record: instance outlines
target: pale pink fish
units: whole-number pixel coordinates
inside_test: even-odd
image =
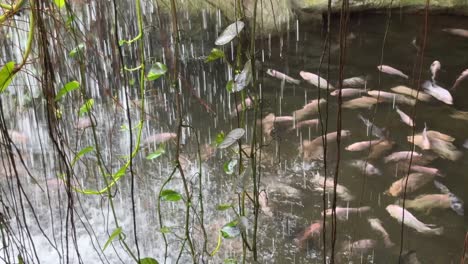
[[[323,229],[323,226],[321,221],[315,221],[302,232],[301,233],[296,239],[296,244],[299,248],[303,248],[306,241],[311,238],[318,237],[321,233]]]
[[[354,160],[350,162],[350,165],[358,169],[365,175],[369,176],[382,175],[381,171],[372,164],[369,162],[362,160]]]
[[[351,151],[362,151],[368,149],[373,146],[377,144],[383,140],[381,139],[376,139],[378,140],[374,140],[368,141],[370,140],[365,141],[357,142],[350,145],[345,148],[346,150]]]
[[[363,239],[361,240],[355,241],[349,244],[345,242],[345,244],[343,244],[342,249],[344,251],[348,251],[352,254],[356,256],[363,255],[369,253],[372,249],[376,247],[377,243],[378,242],[372,239]]]
[[[418,100],[428,102],[432,100],[432,97],[429,95],[421,91],[418,92],[418,91],[405,86],[400,86],[402,85],[391,88],[391,89],[393,92],[401,94],[410,96]]]
[[[357,98],[347,101],[345,101],[342,105],[343,108],[355,109],[360,108],[369,108],[375,104],[379,103],[377,102],[379,101],[375,98],[366,96],[362,96],[362,97]]]
[[[391,75],[393,75],[401,77],[407,79],[409,78],[408,75],[405,74],[399,70],[396,69],[390,66],[386,65],[380,65],[376,67],[378,68],[378,70],[384,73]]]
[[[403,223],[403,224],[414,229],[418,232],[425,234],[440,235],[443,233],[443,227],[431,229],[428,225],[425,224],[420,221],[415,217],[410,212],[403,208],[397,205],[388,205],[386,208],[387,212],[400,223],[404,222]]]
[[[364,206],[362,207],[354,208],[340,207],[336,207],[335,209],[336,214],[336,218],[341,221],[348,220],[348,216],[351,214],[359,214],[369,212],[371,208],[368,206]],[[322,216],[325,214],[326,216],[331,217],[332,215],[333,210],[334,209],[330,208],[325,210],[325,212],[321,212]]]
[[[425,81],[422,85],[426,93],[432,96],[438,100],[443,102],[449,105],[453,105],[453,99],[449,91],[441,87],[436,84],[429,81]]]
[[[309,72],[301,71],[300,74],[303,79],[309,83],[321,89],[331,89],[329,90],[335,89],[332,85],[328,83],[328,81],[321,77],[315,74]]]
[[[432,77],[431,77],[433,82],[435,82],[435,79],[437,75],[441,68],[441,63],[437,60],[436,60],[431,64],[430,69],[430,71],[432,75]]]
[[[300,84],[300,80],[295,79],[285,74],[275,70],[271,69],[267,69],[266,73],[271,76],[278,79],[283,80],[287,81],[285,82],[296,84],[296,85]]]
[[[357,77],[353,77],[345,79],[344,79],[342,83],[343,87],[359,88],[364,87],[365,87],[366,83],[366,77],[359,76]]]
[[[412,127],[414,126],[414,122],[411,117],[410,117],[405,113],[402,111],[397,107],[396,106],[396,111],[399,115],[403,123],[404,123]]]
[[[250,109],[253,105],[253,100],[249,97],[244,100],[244,104],[246,109]],[[236,106],[237,112],[241,112],[243,108],[243,104],[241,103]],[[232,115],[236,115],[236,111],[233,111],[234,112],[230,114]]]
[[[412,173],[407,176],[400,179],[392,183],[392,184],[386,193],[390,194],[391,196],[396,197],[401,195],[406,192],[407,193],[411,193],[419,189],[428,183],[434,180],[435,175],[420,173]]]
[[[289,130],[300,129],[304,127],[315,127],[317,130],[319,123],[320,125],[320,120],[318,119],[309,119],[311,120],[306,120],[296,123],[295,127],[290,128]]]
[[[385,163],[392,162],[396,162],[404,160],[409,160],[411,156],[411,151],[401,151],[399,152],[395,152],[391,154],[384,158]],[[417,152],[413,152],[413,157],[422,157],[423,155]]]
[[[468,69],[467,69],[463,71],[456,80],[452,87],[452,90],[455,90],[458,86],[464,79],[468,77]]]
[[[467,29],[453,28],[445,28],[441,30],[443,31],[457,36],[468,38],[468,31]]]
[[[388,92],[377,90],[367,91],[368,95],[369,95],[375,98],[378,98],[380,102],[387,102],[392,103],[394,102],[400,104],[404,104],[408,105],[413,106],[416,104],[416,100],[400,94]]]
[[[274,123],[277,124],[281,124],[288,125],[293,123],[294,119],[292,116],[276,116],[274,120]]]
[[[353,88],[342,88],[344,89],[336,90],[334,91],[329,94],[333,96],[337,96],[339,95],[339,91],[341,91],[342,95],[341,95],[344,99],[344,97],[348,97],[361,96],[361,95],[366,93],[366,90]]]
[[[326,99],[316,99],[311,101],[302,108],[293,112],[293,115],[297,121],[299,121],[303,120],[312,115],[315,115],[319,113],[319,109],[323,107],[326,103]]]
[[[150,144],[152,143],[157,144],[166,142],[170,140],[178,138],[176,133],[163,132],[165,133],[160,133],[154,134],[149,136],[143,140],[143,144]]]
[[[389,248],[394,246],[394,244],[390,239],[390,237],[388,233],[383,226],[381,221],[379,219],[375,218],[369,218],[368,221],[372,229],[379,233],[382,237],[386,248]]]
[[[422,166],[418,165],[414,165],[412,164],[410,168],[411,171],[427,174],[443,177],[445,176],[440,172],[440,170],[436,168]]]
[[[427,150],[430,149],[431,146],[427,131],[427,127],[425,123],[425,127],[422,133],[422,140],[421,147],[423,150]]]

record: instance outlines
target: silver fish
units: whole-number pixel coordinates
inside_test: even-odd
[[[368,221],[372,229],[378,232],[382,237],[386,248],[390,248],[390,247],[394,246],[394,244],[390,239],[390,237],[388,233],[383,226],[382,223],[379,219],[375,218],[369,218]]]
[[[328,83],[328,81],[321,77],[315,74],[309,72],[301,71],[300,74],[303,79],[309,83],[321,89],[331,89],[329,90],[335,89],[332,85]]]
[[[358,169],[363,173],[366,175],[371,176],[378,175],[382,175],[382,173],[380,170],[370,163],[362,160],[355,160],[350,162],[350,165]]]
[[[296,85],[300,84],[300,80],[295,79],[285,74],[275,70],[271,69],[267,69],[266,73],[271,76],[278,79],[283,80],[287,81],[285,82],[296,84]]]
[[[405,113],[402,111],[397,107],[396,106],[396,111],[399,115],[403,123],[404,123],[412,127],[414,126],[414,122],[411,117],[410,117]]]
[[[464,205],[463,201],[452,193],[446,186],[439,182],[440,181],[435,180],[434,183],[434,184],[442,193],[450,195],[449,196],[450,202],[450,206],[452,210],[456,212],[458,215],[463,216],[464,214]]]
[[[449,91],[441,87],[436,84],[429,81],[425,81],[422,85],[422,88],[424,88],[425,92],[437,99],[447,104],[452,105],[453,103],[453,99]]]
[[[437,235],[441,235],[443,232],[443,227],[435,228],[431,228],[427,225],[420,221],[413,215],[410,212],[403,208],[397,205],[388,205],[386,208],[387,212],[394,218],[399,222],[404,224],[405,225],[414,229],[418,232],[425,234]]]
[[[364,118],[361,114],[358,114],[358,118],[363,121],[363,122],[366,126],[366,127],[371,129],[370,131],[372,134],[380,139],[384,139],[386,138],[386,134],[385,136],[383,129],[379,128],[368,119]]]
[[[336,90],[334,91],[329,94],[333,96],[337,96],[339,95],[339,91],[341,91],[342,97],[350,97],[361,96],[361,95],[366,93],[366,90],[354,88],[342,88],[344,89]]]
[[[352,214],[359,214],[369,212],[371,208],[368,206],[365,206],[356,208],[342,207],[336,207],[335,210],[336,215],[337,219],[341,221],[345,221],[349,219],[349,215]],[[325,211],[321,213],[322,217],[324,215],[331,217],[332,215],[333,210],[334,209],[330,208],[325,210]]]
[[[391,75],[393,75],[401,77],[407,79],[409,78],[408,75],[405,74],[399,70],[396,69],[390,66],[386,65],[379,65],[378,67],[377,65],[377,69],[382,72]]]
[[[333,194],[335,185],[333,178],[327,177],[326,179],[317,172],[312,178],[311,181],[314,186],[314,190],[315,190],[319,192],[323,192],[324,188],[327,193]],[[355,199],[355,198],[346,187],[339,184],[336,184],[336,193],[338,197],[345,201],[350,201]]]
[[[432,75],[431,78],[432,78],[432,82],[436,83],[435,82],[435,79],[437,75],[441,68],[441,63],[437,60],[436,60],[431,64],[430,68],[430,71]]]
[[[463,71],[456,80],[452,87],[452,90],[455,90],[458,86],[464,79],[468,77],[468,69],[467,69]]]
[[[344,79],[342,83],[343,87],[360,88],[365,87],[367,82],[366,77],[360,76],[356,76],[358,77],[353,77],[345,79]]]

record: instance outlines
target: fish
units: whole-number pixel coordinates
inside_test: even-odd
[[[435,187],[437,188],[443,193],[449,196],[450,204],[450,208],[458,214],[458,215],[463,216],[464,214],[464,205],[463,201],[450,191],[446,186],[439,182],[440,181],[435,180],[434,183]]]
[[[387,212],[400,223],[402,223],[407,226],[414,229],[418,232],[429,235],[442,235],[444,230],[443,227],[435,228],[431,228],[425,224],[420,221],[407,210],[397,205],[393,205],[391,204],[386,207]]]
[[[432,101],[432,97],[422,91],[418,91],[405,86],[400,86],[402,85],[391,88],[391,89],[393,92],[405,95],[407,95],[416,99],[420,101],[428,102]]]
[[[408,136],[407,138],[408,142],[413,143],[418,146],[422,149],[427,150],[427,149],[431,149],[431,141],[435,141],[440,140],[447,142],[452,142],[456,139],[451,136],[437,131],[429,130],[428,131],[426,127],[425,128],[422,133],[415,134],[413,138],[413,136]]]
[[[362,94],[366,94],[367,91],[362,89],[352,88],[344,88],[342,89],[336,90],[331,92],[330,95],[334,96],[338,96],[339,95],[339,91],[341,91],[341,95],[344,99],[346,97],[350,97],[361,96]]]
[[[463,71],[458,77],[454,83],[451,89],[454,90],[458,87],[461,82],[468,77],[468,69],[467,69]]]
[[[336,214],[336,218],[341,221],[345,221],[349,219],[349,214],[360,214],[369,212],[371,208],[368,206],[364,206],[362,207],[355,208],[341,207],[336,207],[335,209]],[[332,215],[333,210],[334,209],[330,208],[325,210],[325,211],[321,213],[322,216],[327,215],[325,216],[331,217]]]
[[[404,160],[409,160],[411,156],[411,152],[413,157],[421,157],[423,156],[421,153],[409,151],[398,151],[400,152],[395,152],[391,154],[384,158],[384,162],[386,163],[391,162],[396,162]]]
[[[364,108],[369,108],[374,105],[378,103],[378,101],[376,98],[365,96],[363,96],[358,98],[343,102],[342,107],[345,108],[351,109]]]
[[[468,38],[468,31],[467,29],[453,28],[445,28],[441,30],[444,32],[446,32],[453,35],[462,37],[467,38]]]
[[[293,115],[296,121],[301,121],[306,119],[311,116],[315,115],[319,113],[319,109],[323,109],[324,105],[328,102],[324,99],[316,99],[311,101],[300,109],[293,112]]]
[[[322,158],[323,154],[323,141],[322,136],[320,136],[311,141],[309,140],[303,140],[302,144],[299,148],[299,152],[303,154],[303,159],[307,161],[318,159]],[[331,132],[325,135],[324,134],[324,139],[329,143],[334,142],[336,141],[338,134],[336,131],[335,132]],[[341,130],[341,137],[344,138],[349,137],[352,133],[348,130]]]
[[[382,175],[382,173],[380,170],[370,163],[362,160],[354,160],[350,162],[350,165],[356,168],[357,168],[363,173],[368,176]]]
[[[395,103],[408,105],[413,106],[416,104],[416,100],[403,95],[394,93],[377,90],[373,90],[367,92],[371,97],[378,98],[379,102]]]
[[[427,131],[427,127],[425,123],[425,128],[423,129],[422,136],[421,148],[424,150],[426,150],[430,149],[431,146],[429,138]]]
[[[327,177],[326,179],[317,172],[314,175],[311,179],[311,183],[313,184],[315,190],[319,192],[323,192],[323,189],[330,194],[334,194],[334,179],[330,177]],[[345,201],[351,201],[355,199],[355,198],[351,193],[345,186],[338,184],[336,184],[336,193],[339,198]]]
[[[308,239],[316,237],[319,237],[323,229],[323,226],[321,221],[315,221],[310,225],[295,239],[296,245],[300,248],[304,248],[305,243]]]
[[[377,138],[382,139],[386,138],[386,136],[383,130],[371,122],[369,119],[365,118],[360,114],[358,114],[358,118],[363,121],[367,128],[371,128],[371,131],[372,135],[376,136]]]
[[[276,116],[272,113],[270,113],[262,119],[261,123],[262,125],[263,134],[266,138],[270,139],[276,127],[281,127],[281,126],[285,127],[290,126],[294,123],[294,118],[291,116]]]
[[[392,247],[395,245],[390,239],[390,237],[388,233],[383,226],[381,220],[377,218],[369,218],[368,221],[372,229],[379,233],[381,235],[384,242],[385,247],[388,248]]]
[[[232,111],[231,116],[236,116],[238,112],[241,113],[243,109],[244,111],[244,107],[245,105],[245,109],[250,109],[252,108],[254,103],[252,99],[253,98],[248,97],[244,100],[244,104],[240,103],[236,106],[236,110]]]
[[[380,65],[376,67],[378,68],[377,69],[382,72],[387,74],[401,77],[405,79],[407,79],[409,78],[408,75],[405,74],[399,70],[396,69],[390,66],[386,65]]]
[[[436,84],[429,81],[425,81],[422,85],[422,87],[425,91],[428,94],[432,96],[438,100],[444,102],[444,103],[449,105],[453,105],[453,99],[449,91],[441,87]]]
[[[306,120],[298,122],[294,125],[296,126],[289,129],[290,131],[296,129],[300,129],[306,127],[313,127],[315,126],[317,130],[318,128],[319,123],[320,125],[320,120],[318,119],[309,119],[311,120]]]
[[[413,199],[409,199],[405,201],[405,208],[411,209],[428,213],[433,209],[449,209],[451,204],[449,194],[426,194],[424,195],[420,195]]]
[[[461,151],[459,151],[453,143],[442,140],[438,138],[430,138],[431,145],[431,149],[442,158],[447,159],[453,161],[460,159],[463,154]]]
[[[468,149],[468,139],[466,139],[463,144],[463,147],[466,149]]]
[[[382,141],[382,139],[379,139],[375,140],[368,140],[354,143],[346,147],[345,149],[349,151],[362,151],[368,149]]]
[[[143,144],[157,144],[166,142],[177,138],[177,134],[175,133],[163,132],[165,133],[159,133],[151,135],[147,137],[143,140]]]
[[[407,124],[408,126],[412,127],[414,126],[414,122],[411,117],[410,117],[405,113],[402,111],[397,107],[396,106],[396,111],[399,115],[403,123]]]
[[[392,183],[392,184],[386,193],[389,194],[394,197],[397,197],[401,195],[405,192],[405,184],[406,186],[406,193],[411,193],[419,189],[434,179],[435,175],[419,173],[412,173],[400,179]]]
[[[90,121],[92,120],[88,117],[79,117],[74,126],[76,130],[77,129],[85,129],[93,126],[95,123],[94,121]]]
[[[441,68],[441,63],[437,60],[436,60],[431,64],[430,69],[430,71],[432,75],[431,78],[432,78],[432,82],[435,83],[435,79],[437,75]]]
[[[435,168],[422,166],[420,165],[416,165],[412,164],[410,168],[411,171],[416,172],[427,174],[431,174],[432,175],[441,177],[445,177],[440,171],[439,169]],[[406,168],[405,169],[406,171]]]
[[[273,214],[268,204],[268,195],[266,191],[265,190],[261,190],[258,196],[258,199],[260,207],[260,208],[264,214],[272,218]]]
[[[346,78],[348,79],[343,79],[342,83],[343,87],[357,88],[361,88],[366,86],[367,78],[363,76],[355,76],[357,77]]]
[[[378,242],[372,239],[363,239],[361,240],[355,241],[349,244],[345,243],[342,247],[343,252],[344,251],[349,251],[354,255],[362,255],[367,253],[371,250],[376,247],[377,243]]]
[[[299,85],[301,81],[293,78],[285,74],[275,70],[271,69],[267,69],[266,73],[271,76],[278,79],[283,80],[287,81],[286,82],[294,84]]]
[[[375,145],[371,147],[370,153],[368,155],[368,159],[373,160],[374,158],[374,160],[381,157],[383,155],[392,149],[394,145],[394,142],[387,140],[382,140],[382,141]]]
[[[328,81],[321,77],[315,74],[309,72],[301,71],[300,74],[303,79],[307,82],[321,89],[328,89],[332,90],[335,89],[332,85],[328,83]]]

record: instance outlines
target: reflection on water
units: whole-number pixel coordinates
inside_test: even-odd
[[[322,113],[322,119],[299,124],[289,118],[264,124],[266,146],[262,154],[262,189],[266,189],[268,204],[260,217],[260,255],[262,263],[321,263],[323,243],[319,225],[310,225],[322,220],[324,170],[322,161],[315,159],[322,154],[321,140],[314,142],[321,134],[320,122],[328,122],[327,133],[336,131],[337,98],[304,82],[284,82],[265,73],[269,67],[301,81],[300,71],[316,72],[319,67],[322,75],[335,87],[338,80],[338,27],[332,27],[330,64],[319,65],[325,36],[319,24],[300,24],[299,30],[258,40],[258,59],[264,62],[260,72],[263,115],[288,116],[319,96],[328,100],[328,114]],[[348,132],[343,133],[337,207],[361,208],[355,212],[343,210],[338,221],[336,255],[340,263],[396,263],[403,233],[404,237],[404,251],[414,251],[421,263],[454,263],[460,260],[467,219],[448,208],[422,211],[409,210],[421,222],[445,228],[441,236],[428,236],[407,227],[401,233],[401,226],[386,210],[386,206],[399,202],[388,190],[393,183],[406,175],[406,162],[384,162],[383,155],[398,151],[408,151],[412,147],[406,138],[413,133],[397,110],[412,116],[414,103],[405,103],[409,97],[399,100],[392,98],[367,99],[365,107],[343,108],[342,128]],[[23,203],[38,257],[44,263],[62,263],[67,247],[71,262],[78,263],[78,253],[85,263],[129,263],[130,259],[118,242],[101,251],[115,225],[106,197],[75,194],[74,212],[67,211],[67,199],[62,183],[55,177],[62,172],[47,134],[47,121],[38,100],[29,104],[13,101],[24,97],[23,91],[17,87],[16,91],[4,96],[2,101],[11,136],[19,148],[27,168],[38,182],[33,181],[17,155],[14,159],[30,201]],[[163,260],[162,239],[156,208],[158,191],[162,183],[171,173],[173,166],[175,121],[174,92],[166,80],[150,83],[145,103],[135,100],[128,103],[105,96],[108,88],[123,98],[123,89],[113,86],[111,61],[99,62],[94,76],[102,85],[90,85],[95,98],[94,121],[79,119],[70,109],[77,109],[73,102],[63,109],[63,120],[73,120],[62,123],[68,155],[73,158],[80,149],[94,144],[92,131],[87,127],[95,125],[106,170],[116,172],[124,162],[130,145],[128,125],[124,110],[128,108],[135,124],[139,117],[138,105],[145,104],[144,145],[134,164],[137,195],[136,199],[138,236],[141,255]],[[202,177],[206,228],[208,235],[208,252],[216,248],[218,229],[236,217],[231,212],[214,210],[218,204],[236,203],[237,192],[246,186],[250,175],[246,173],[239,178],[225,173],[222,165],[231,158],[228,151],[216,151],[209,146],[220,131],[228,132],[238,125],[234,116],[236,99],[223,88],[231,76],[228,68],[220,62],[207,64],[203,62],[221,28],[217,17],[204,15],[200,20],[182,16],[182,73],[187,81],[184,87],[185,121],[199,131],[203,159],[202,174],[198,173],[195,133],[188,128],[183,130],[182,166],[186,169],[193,193],[198,193],[198,178]],[[448,88],[468,65],[468,42],[464,38],[450,35],[441,29],[460,26],[463,18],[443,17],[431,18],[423,62],[420,69],[416,48],[412,43],[416,37],[416,46],[422,43],[422,16],[392,16],[384,44],[384,36],[387,20],[385,16],[354,14],[350,22],[344,78],[363,76],[366,85],[361,89],[391,92],[390,88],[402,85],[417,89],[417,83],[431,79],[430,65],[436,59],[443,65],[436,79],[438,85]],[[453,93],[454,105],[450,106],[433,99],[417,102],[415,124],[417,134],[424,129],[441,132],[454,137],[453,145],[462,156],[452,159],[435,157],[426,165],[435,168],[446,177],[437,177],[455,196],[464,201],[468,201],[466,190],[468,163],[463,145],[468,137],[467,111],[468,82],[464,81]],[[133,244],[130,191],[130,176],[125,176],[115,190],[115,211],[129,244]],[[98,189],[104,187],[94,155],[86,155],[75,165],[76,183],[87,189]],[[183,234],[183,203],[162,202],[164,225],[176,234]],[[239,238],[225,241],[212,263],[218,263],[227,258],[240,258],[242,246]],[[149,29],[146,48],[149,58],[163,58],[160,34]],[[373,139],[373,150],[380,151],[369,159],[373,167],[365,163],[367,148],[356,152],[345,150],[350,144]],[[23,215],[10,215],[9,223],[18,236],[9,243],[25,242],[28,235],[19,221]],[[336,163],[336,140],[329,135],[327,176],[333,176]],[[441,190],[429,183],[407,195],[408,200],[423,194],[440,194]],[[378,72],[377,65],[390,65],[408,75],[409,79]],[[386,140],[376,140],[359,116],[381,128]],[[169,235],[170,263],[175,263],[180,247],[174,235]],[[158,149],[158,142],[167,140],[165,155],[149,161],[146,156]],[[2,191],[9,198],[17,184],[3,178]],[[198,225],[192,229],[196,248],[201,248],[203,233]],[[183,192],[180,175],[176,174],[167,188]],[[326,208],[331,206],[333,182],[326,182]],[[307,148],[320,154],[302,161]],[[4,257],[12,261],[19,252],[10,250]],[[22,252],[29,259],[35,259],[31,244],[28,253]],[[9,202],[16,212],[22,212],[20,205]],[[427,154],[435,152],[416,147],[416,151]],[[360,97],[366,91],[360,91],[346,100]],[[187,254],[183,254],[181,263],[190,262]],[[233,59],[234,52],[227,46],[226,53]],[[209,20],[201,26],[191,24],[201,20]],[[303,120],[320,118],[317,112]],[[74,228],[66,219],[73,215]],[[247,110],[246,119],[253,119],[252,113]],[[309,226],[310,239],[303,238]],[[109,54],[100,48],[95,53]],[[5,163],[2,175],[10,168]],[[78,245],[79,251],[74,251],[72,244]],[[65,69],[62,78],[68,80]],[[330,233],[330,221],[325,226]],[[130,63],[134,58],[124,57]],[[194,196],[192,204],[199,203]],[[68,232],[74,232],[67,241]]]

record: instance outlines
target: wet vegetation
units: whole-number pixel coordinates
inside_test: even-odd
[[[466,221],[463,201],[467,199],[468,105],[464,99],[468,94],[468,29],[459,28],[462,17],[432,17],[429,1],[422,14],[407,16],[390,8],[384,14],[350,13],[348,0],[342,1],[341,10],[328,11],[309,21],[294,19],[276,21],[273,0],[233,1],[234,21],[218,10],[204,9],[200,13],[184,8],[187,1],[160,1],[0,0],[0,126],[1,136],[0,199],[1,263],[424,263],[466,263]],[[273,9],[268,18],[260,10]]]

